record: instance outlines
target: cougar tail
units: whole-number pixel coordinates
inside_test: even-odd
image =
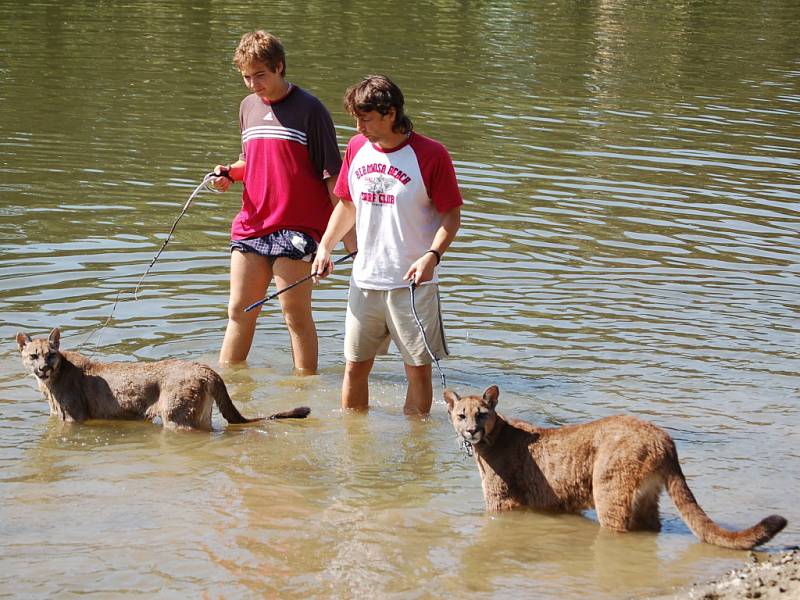
[[[297,418],[298,419],[306,418],[311,412],[310,408],[305,406],[301,406],[288,411],[276,413],[265,418],[269,420]]]
[[[665,484],[668,492],[682,518],[694,535],[703,542],[727,548],[743,550],[753,548],[769,541],[786,526],[787,521],[784,517],[777,515],[768,516],[752,527],[739,531],[732,531],[723,528],[710,519],[698,504],[687,484],[676,458],[675,468],[665,476]]]
[[[239,411],[234,404],[221,377],[217,375],[212,381],[211,393],[222,416],[231,424],[243,424],[255,422],[263,420],[263,417],[251,418],[244,417]]]

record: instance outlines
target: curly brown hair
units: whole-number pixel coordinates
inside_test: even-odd
[[[348,88],[344,96],[344,108],[349,114],[356,116],[363,113],[375,111],[382,115],[386,115],[393,108],[395,112],[395,118],[393,126],[393,130],[400,133],[407,133],[413,130],[413,124],[411,120],[404,112],[404,97],[400,88],[385,75],[371,75],[366,77],[360,82]]]

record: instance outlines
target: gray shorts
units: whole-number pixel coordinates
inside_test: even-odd
[[[347,361],[360,362],[374,358],[378,355],[387,353],[389,344],[392,340],[402,355],[405,365],[416,366],[430,364],[432,360],[424,344],[423,337],[412,311],[410,290],[406,287],[389,290],[377,290],[361,289],[351,282],[346,317],[344,351]],[[442,323],[438,284],[424,284],[415,289],[414,296],[416,312],[422,324],[429,347],[438,360],[449,354]]]

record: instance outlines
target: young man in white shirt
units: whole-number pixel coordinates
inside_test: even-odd
[[[347,89],[344,108],[355,118],[358,134],[350,140],[334,191],[342,201],[337,204],[318,248],[311,272],[321,279],[333,271],[331,252],[338,241],[355,225],[358,253],[353,266],[346,321],[345,344],[346,367],[342,389],[342,408],[365,410],[369,402],[368,378],[376,355],[385,353],[391,338],[403,356],[408,383],[404,411],[409,414],[428,414],[432,403],[431,360],[412,312],[410,282],[416,285],[414,294],[416,311],[425,327],[429,346],[437,359],[447,354],[439,306],[437,266],[459,229],[462,200],[451,159],[443,144],[414,132],[412,122],[404,113],[404,100],[401,90],[386,76],[374,75]]]

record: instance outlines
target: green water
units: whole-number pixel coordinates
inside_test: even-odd
[[[665,496],[663,533],[620,536],[601,531],[591,518],[527,513],[485,516],[477,468],[460,454],[442,402],[422,422],[402,416],[403,374],[398,355],[377,363],[369,414],[342,414],[338,407],[347,267],[314,291],[322,374],[311,378],[292,377],[288,341],[276,303],[263,312],[249,366],[221,371],[243,413],[264,414],[306,403],[313,409],[309,420],[229,431],[217,414],[213,434],[179,435],[142,423],[98,423],[66,428],[48,417],[46,404],[21,366],[13,337],[19,329],[39,334],[60,325],[64,346],[119,360],[178,357],[214,363],[226,322],[229,224],[239,205],[237,193],[200,195],[134,301],[131,292],[190,193],[213,165],[232,160],[239,151],[237,108],[246,91],[229,61],[241,33],[261,26],[281,36],[288,50],[288,78],[321,98],[332,112],[342,148],[355,129],[340,105],[343,89],[367,73],[386,72],[401,85],[418,131],[444,141],[453,156],[465,203],[461,233],[442,264],[443,303],[452,357],[443,363],[449,385],[461,393],[499,384],[504,414],[555,426],[626,411],[653,420],[675,436],[689,482],[706,511],[725,526],[741,528],[774,511],[789,518],[789,526],[766,550],[799,544],[800,349],[800,5],[793,1],[741,2],[337,2],[40,2],[24,5],[0,0],[0,340],[0,555],[0,594],[16,597],[77,596],[415,598],[442,597],[608,598],[643,597],[738,567],[747,556],[697,543]],[[112,321],[86,344],[119,298]]]

